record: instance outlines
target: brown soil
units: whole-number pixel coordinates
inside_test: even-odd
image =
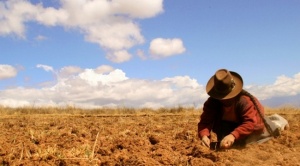
[[[187,114],[181,115],[175,114],[153,115],[118,115],[114,116],[94,115],[10,115],[4,115],[0,117],[0,165],[109,165],[180,165],[184,166],[217,165],[225,166],[236,165],[257,165],[300,166],[300,112],[291,114],[280,114],[290,122],[290,129],[282,132],[282,135],[278,138],[274,138],[262,144],[250,145],[242,149],[233,149],[217,151],[209,150],[201,145],[196,132],[200,114]]]

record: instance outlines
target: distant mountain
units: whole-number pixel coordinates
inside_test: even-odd
[[[300,107],[300,94],[293,96],[274,97],[269,99],[263,100],[261,100],[261,102],[264,106],[271,107],[276,107],[287,106],[291,106]]]

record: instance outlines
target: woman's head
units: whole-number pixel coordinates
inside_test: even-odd
[[[206,91],[208,95],[216,99],[223,100],[234,98],[236,96],[242,91],[243,85],[243,80],[241,76],[237,73],[232,71],[228,71],[227,69],[220,69],[216,71],[215,75],[212,76],[209,80],[206,86]]]

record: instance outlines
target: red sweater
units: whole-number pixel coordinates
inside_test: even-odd
[[[237,100],[235,106],[230,108],[235,110],[228,111],[228,108],[226,111],[227,113],[236,114],[234,115],[229,115],[223,116],[223,107],[220,101],[212,98],[211,97],[204,103],[203,112],[200,118],[200,122],[198,124],[198,133],[200,138],[205,135],[209,136],[211,131],[219,127],[221,122],[222,118],[227,117],[234,117],[231,121],[236,122],[240,125],[236,128],[231,133],[235,138],[236,140],[241,139],[249,135],[254,132],[261,133],[264,129],[264,124],[259,114],[250,98],[250,97],[243,95],[239,95]],[[255,98],[259,108],[264,116],[264,111],[263,107],[257,99]]]

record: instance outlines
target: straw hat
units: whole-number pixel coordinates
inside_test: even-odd
[[[243,81],[241,76],[237,73],[232,71],[228,71],[227,69],[220,69],[216,71],[215,75],[210,78],[206,86],[206,90],[207,94],[213,98],[221,100],[228,99],[232,98],[236,96],[242,91],[243,85]]]

